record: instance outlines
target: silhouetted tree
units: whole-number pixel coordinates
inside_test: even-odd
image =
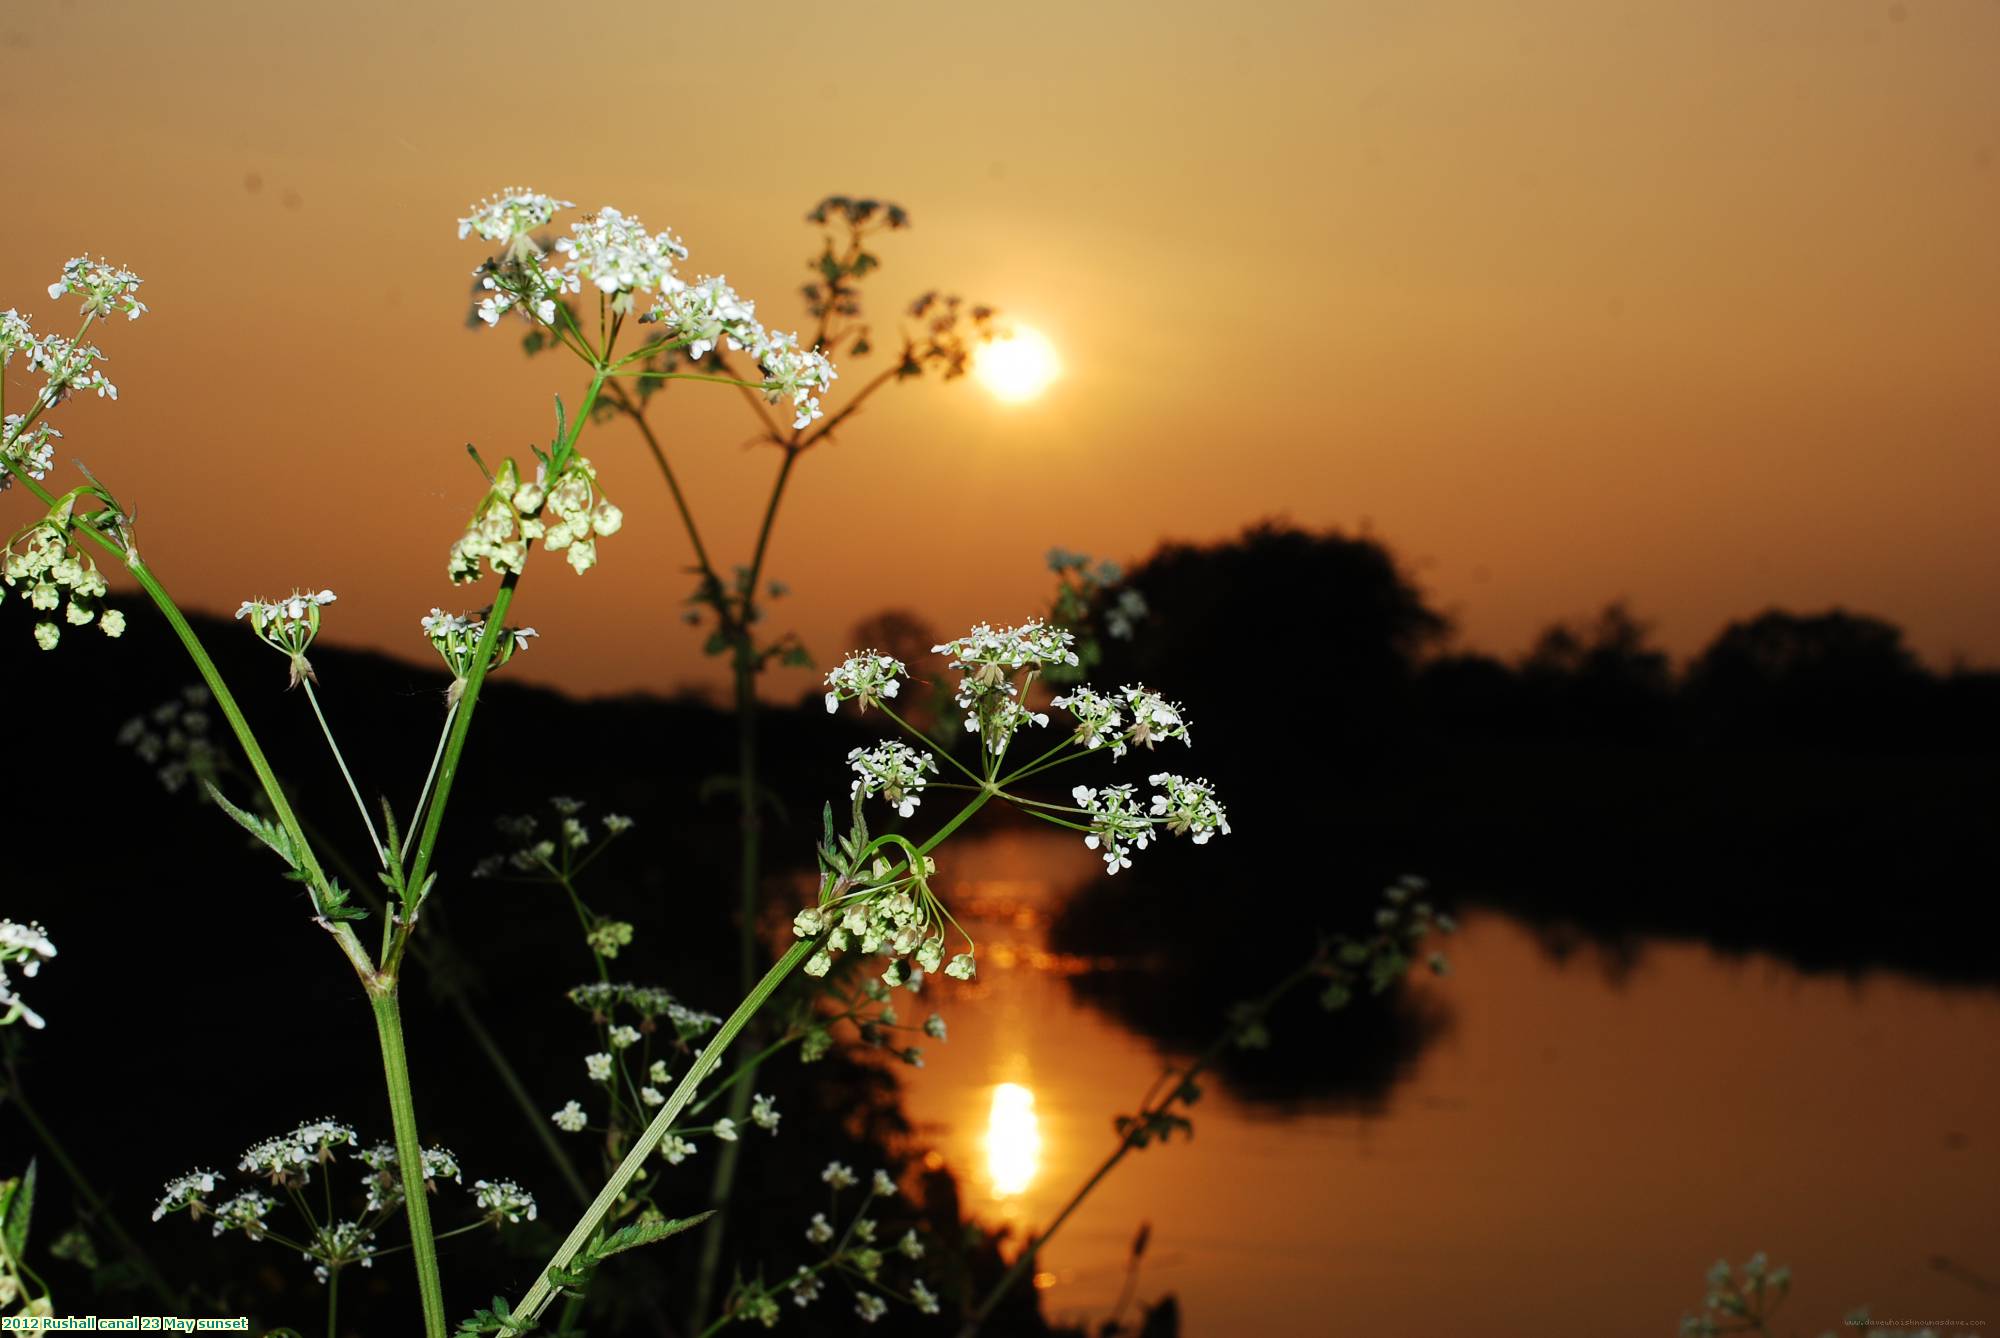
[[[1836,609],[1817,615],[1797,615],[1773,608],[1751,620],[1732,623],[1690,664],[1686,691],[1710,738],[1718,742],[1862,747],[1909,746],[1919,698],[1931,681],[1903,642],[1901,630],[1885,621]]]

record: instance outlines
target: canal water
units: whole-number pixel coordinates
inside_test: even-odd
[[[1195,1136],[1130,1156],[1047,1248],[1035,1278],[1050,1316],[1095,1325],[1117,1304],[1136,1230],[1152,1228],[1137,1282],[1142,1299],[1175,1293],[1189,1335],[1469,1332],[1536,1335],[1675,1334],[1714,1260],[1764,1250],[1796,1275],[1778,1332],[1837,1332],[1848,1309],[1867,1303],[1877,1319],[2000,1320],[2000,991],[1936,986],[1903,975],[1808,976],[1766,957],[1724,957],[1697,942],[1649,941],[1635,954],[1553,950],[1548,938],[1504,914],[1472,911],[1447,945],[1453,973],[1413,983],[1448,1019],[1372,1114],[1329,1103],[1272,1109],[1238,1099],[1218,1083],[1194,1110]],[[1080,999],[1071,978],[1112,966],[1050,952],[1048,919],[1102,864],[1069,833],[1009,832],[956,844],[938,887],[980,942],[980,981],[928,995],[947,1017],[951,1039],[906,1077],[906,1107],[920,1138],[959,1175],[971,1212],[1025,1230],[1047,1221],[1115,1143],[1111,1117],[1136,1105],[1164,1059],[1152,1044]]]

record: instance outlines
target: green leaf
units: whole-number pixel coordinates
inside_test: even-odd
[[[282,827],[238,807],[229,801],[212,782],[204,780],[203,784],[214,803],[249,833],[272,849],[294,870],[299,869],[300,862],[289,834]]]
[[[23,1175],[6,1196],[5,1208],[0,1210],[0,1232],[4,1237],[11,1258],[18,1260],[25,1256],[29,1223],[33,1207],[37,1175],[37,1163],[31,1159]]]
[[[715,1214],[711,1210],[689,1218],[642,1222],[621,1229],[605,1239],[592,1253],[595,1258],[600,1260],[609,1256],[655,1243],[699,1225]]]

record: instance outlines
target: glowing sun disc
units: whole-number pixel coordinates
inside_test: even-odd
[[[979,348],[974,361],[974,373],[996,397],[1006,402],[1022,402],[1038,396],[1057,378],[1061,370],[1055,348],[1045,336],[1027,327],[1015,327],[1011,333]]]

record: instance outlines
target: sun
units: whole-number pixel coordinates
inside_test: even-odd
[[[1023,402],[1039,396],[1061,373],[1061,366],[1054,347],[1046,337],[1033,329],[1016,326],[1009,333],[979,348],[974,359],[974,372],[997,398],[1005,402]]]

